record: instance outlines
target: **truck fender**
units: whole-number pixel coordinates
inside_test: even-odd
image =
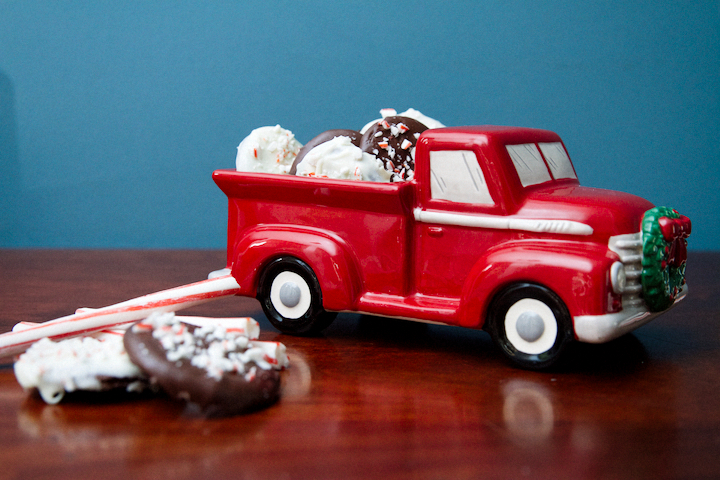
[[[344,241],[332,233],[317,228],[282,225],[261,225],[246,231],[236,244],[233,251],[231,273],[240,286],[240,295],[255,297],[257,293],[259,278],[265,266],[274,259],[286,255],[296,257],[309,265],[319,281],[323,297],[323,307],[328,310],[349,310],[359,294],[361,282],[357,267]]]
[[[459,322],[461,326],[480,329],[484,325],[489,307],[494,297],[504,289],[516,283],[527,282],[547,287],[560,297],[567,307],[572,318],[578,315],[606,313],[608,274],[611,265],[615,259],[608,255],[607,247],[600,245],[589,245],[585,243],[564,241],[560,242],[517,241],[495,247],[475,264],[463,287],[463,292],[459,315]]]

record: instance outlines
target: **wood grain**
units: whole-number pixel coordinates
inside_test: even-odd
[[[261,339],[282,341],[288,348],[292,365],[283,375],[283,397],[277,405],[254,414],[222,419],[202,419],[166,398],[119,395],[73,395],[54,407],[45,405],[36,394],[22,392],[7,361],[0,368],[0,478],[325,478],[720,478],[720,280],[720,253],[691,252],[688,270],[690,297],[674,310],[628,336],[605,345],[574,345],[563,364],[552,372],[526,372],[507,364],[485,333],[342,313],[321,338],[300,338],[278,334],[265,319],[256,300],[233,297],[196,307],[186,313],[213,316],[249,315],[261,321]],[[224,251],[130,251],[0,250],[0,332],[21,321],[41,322],[72,313],[77,307],[98,307],[205,278],[209,271],[224,267]]]

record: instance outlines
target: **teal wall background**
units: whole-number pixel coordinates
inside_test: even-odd
[[[448,125],[495,124],[547,128],[563,136],[583,184],[634,193],[687,214],[693,221],[692,249],[719,250],[720,112],[720,4],[716,1],[597,2],[593,1],[336,2],[332,1],[152,2],[112,1],[64,2],[0,0],[0,247],[151,248],[225,248],[226,199],[210,178],[214,168],[233,168],[237,144],[255,127],[278,124],[293,131],[302,143],[330,128],[360,128],[384,107],[416,108]]]

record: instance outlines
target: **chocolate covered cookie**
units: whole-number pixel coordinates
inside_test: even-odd
[[[289,172],[289,174],[294,175],[297,173],[297,166],[313,148],[326,142],[331,140],[336,137],[341,136],[349,137],[351,139],[351,143],[359,147],[362,136],[359,131],[340,129],[332,129],[324,132],[314,137],[300,149],[295,159]]]
[[[181,322],[171,312],[153,315],[131,327],[124,336],[125,348],[133,362],[147,374],[152,384],[157,384],[170,396],[197,406],[206,416],[223,416],[248,412],[269,406],[278,400],[280,393],[280,370],[288,365],[284,346],[276,342],[262,342],[249,338],[241,332],[219,325],[196,326]]]
[[[384,163],[385,170],[393,172],[392,181],[409,180],[413,179],[415,166],[414,155],[414,149],[420,134],[428,128],[420,122],[409,117],[397,116],[387,116],[369,127],[364,133],[359,146],[363,151],[374,155]]]

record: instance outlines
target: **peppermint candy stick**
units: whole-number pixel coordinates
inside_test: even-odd
[[[216,325],[225,327],[227,331],[231,331],[246,336],[252,340],[258,340],[260,328],[257,321],[250,317],[225,317],[221,318],[194,316],[182,316],[176,315],[175,317],[181,322],[200,327],[208,325]],[[125,331],[133,323],[127,323],[114,328],[105,329],[91,334],[98,338],[103,335],[124,335]],[[28,329],[44,324],[23,321],[15,325],[12,330],[14,332]],[[91,311],[96,311],[96,309],[80,308],[75,313]]]
[[[0,358],[21,353],[36,341],[46,337],[55,340],[116,328],[145,318],[154,312],[173,312],[222,297],[237,294],[239,286],[231,275],[224,275],[206,280],[150,294],[98,309],[80,309],[74,314],[0,335]]]
[[[269,341],[262,341],[254,340],[250,342],[251,346],[248,351],[257,351],[258,355],[254,359],[256,363],[265,362],[272,368],[279,369],[287,368],[289,364],[289,359],[287,355],[285,345],[279,342]]]
[[[260,328],[257,321],[250,317],[241,317],[231,318],[225,317],[221,318],[188,316],[175,316],[181,322],[200,327],[211,325],[224,327],[226,331],[231,332],[248,337],[251,340],[256,340],[259,338]]]

